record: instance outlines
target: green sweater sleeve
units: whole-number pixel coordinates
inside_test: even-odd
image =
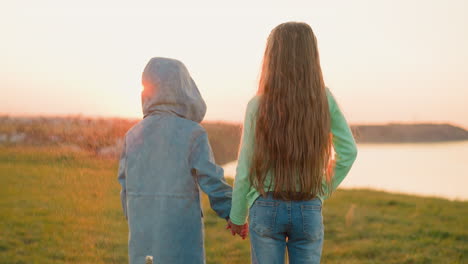
[[[333,136],[333,147],[335,151],[335,155],[336,161],[334,175],[332,179],[332,190],[328,190],[326,183],[323,181],[322,185],[325,191],[326,195],[322,200],[326,199],[338,186],[344,179],[350,170],[357,156],[357,147],[350,128],[347,122],[330,91],[327,88],[327,94],[331,118],[331,132]]]
[[[232,198],[232,205],[230,213],[230,220],[237,225],[243,225],[246,221],[248,209],[248,202],[247,195],[250,189],[249,170],[250,172],[251,161],[253,152],[255,128],[255,118],[258,105],[258,97],[255,97],[249,101],[245,114],[243,130],[237,166]]]

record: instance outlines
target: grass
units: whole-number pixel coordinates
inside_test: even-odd
[[[127,263],[127,225],[122,215],[119,198],[119,186],[116,180],[117,161],[101,159],[85,152],[75,152],[62,148],[24,147],[0,147],[0,263]],[[367,190],[339,190],[324,206],[325,240],[322,263],[468,263],[468,202],[452,201],[379,192]],[[249,263],[249,243],[231,235],[224,229],[226,221],[216,218],[204,199],[205,215],[207,263]]]

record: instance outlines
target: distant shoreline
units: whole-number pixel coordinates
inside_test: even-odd
[[[357,142],[360,143],[407,143],[424,143],[447,142],[468,140],[468,131],[458,126],[447,124],[434,124],[420,123],[418,124],[398,124],[376,125],[352,125],[352,130]]]
[[[100,154],[111,156],[119,156],[122,140],[127,130],[137,123],[141,119],[107,118],[93,118],[81,116],[51,117],[44,116],[30,117],[17,117],[5,115],[0,115],[0,144],[7,145],[46,145],[68,144]],[[427,143],[438,143],[464,141],[468,140],[468,131],[458,126],[449,124],[429,124],[425,123],[405,124],[390,123],[383,125],[351,125],[352,131],[358,144],[404,144]],[[221,164],[237,159],[238,150],[242,131],[241,124],[221,122],[203,122],[202,125],[207,131],[216,161]]]
[[[463,139],[465,140],[453,140],[435,141],[431,141],[425,142],[427,141],[413,142],[357,142],[358,145],[420,145],[435,144],[433,145],[440,144],[455,144],[459,143],[468,142],[468,139]]]

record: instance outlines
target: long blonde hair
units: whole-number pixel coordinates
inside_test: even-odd
[[[276,198],[287,200],[308,200],[325,193],[322,183],[324,175],[330,191],[332,172],[330,165],[332,146],[330,130],[330,116],[326,91],[321,68],[316,38],[310,26],[304,23],[289,22],[280,25],[273,29],[268,38],[264,55],[258,91],[260,99],[256,122],[255,140],[252,164],[250,171],[250,182],[261,194],[265,196],[265,187],[273,191]],[[266,175],[270,171],[273,176],[270,183],[275,189],[265,186]]]

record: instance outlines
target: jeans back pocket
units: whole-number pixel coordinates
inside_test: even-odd
[[[323,236],[323,225],[322,208],[320,205],[306,204],[301,205],[301,209],[303,224],[303,231],[308,240],[312,240],[312,241],[321,239]]]
[[[250,228],[256,232],[261,235],[267,235],[273,233],[275,228],[276,216],[277,212],[278,202],[272,201],[256,200],[250,209]]]

